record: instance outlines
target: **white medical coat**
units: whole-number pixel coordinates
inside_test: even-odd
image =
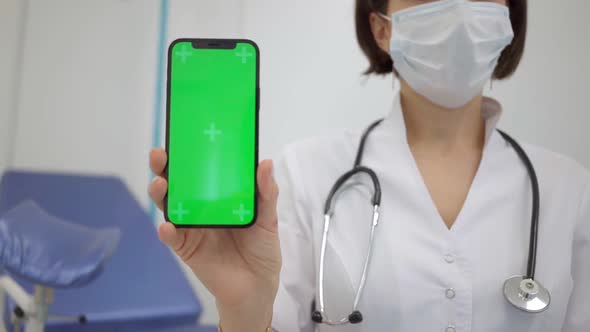
[[[531,214],[531,186],[525,167],[513,149],[494,129],[502,111],[500,105],[492,99],[484,98],[482,114],[486,120],[486,140],[482,160],[465,203],[453,227],[448,229],[436,209],[409,149],[398,95],[390,113],[369,137],[362,164],[371,168],[379,175],[382,188],[381,220],[377,230],[372,259],[365,290],[359,306],[365,320],[360,324],[334,328],[319,326],[318,331],[412,331],[481,332],[485,331],[590,332],[590,173],[572,160],[539,147],[522,144],[537,171],[540,187],[540,226],[536,277],[552,294],[551,306],[544,313],[532,314],[515,309],[502,297],[505,278],[526,272]],[[281,332],[310,332],[316,328],[310,317],[312,300],[317,296],[316,288],[325,199],[335,180],[352,167],[361,131],[314,138],[290,145],[276,165],[275,173],[280,189],[278,212],[283,264],[280,287],[275,304],[273,328]],[[367,249],[372,212],[370,201],[372,190],[368,176],[359,176],[338,198],[327,247],[325,296],[327,313],[334,321],[350,314]]]

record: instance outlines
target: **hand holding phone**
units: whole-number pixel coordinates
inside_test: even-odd
[[[271,319],[274,300],[278,289],[281,256],[277,231],[277,206],[278,188],[273,178],[271,161],[262,162],[257,169],[258,150],[259,54],[257,45],[247,40],[180,39],[172,43],[169,49],[167,96],[167,151],[156,149],[150,154],[150,166],[157,177],[150,186],[150,196],[164,212],[169,223],[160,224],[158,232],[160,239],[182,259],[215,297],[222,327],[226,332],[250,330],[265,330]],[[210,229],[221,226],[225,229]]]
[[[272,176],[272,164],[269,159],[261,162],[257,170],[258,203],[257,221],[252,227],[215,229],[207,228],[178,228],[170,223],[162,223],[159,227],[158,233],[161,240],[182,259],[198,278],[215,297],[220,319],[224,332],[241,331],[264,331],[271,320],[274,300],[278,289],[281,260],[277,222],[277,207],[278,187]],[[167,182],[164,176],[164,170],[167,163],[167,155],[163,149],[154,149],[150,155],[150,167],[157,176],[149,187],[150,196],[161,210],[167,190]]]

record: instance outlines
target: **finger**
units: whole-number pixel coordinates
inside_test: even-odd
[[[160,176],[162,175],[167,163],[167,154],[165,150],[161,148],[153,148],[150,152],[149,162],[152,172],[157,175]]]
[[[157,176],[152,182],[148,188],[148,192],[152,200],[157,206],[161,210],[163,210],[163,201],[167,192],[168,186],[167,180],[159,176]]]
[[[186,229],[177,229],[172,223],[166,222],[160,225],[158,229],[158,236],[161,242],[162,242],[175,252],[177,253],[182,250],[185,244],[186,240]]]
[[[177,254],[183,261],[188,262],[195,254],[199,248],[205,234],[205,229],[191,229],[185,231],[184,242],[180,249],[177,250]]]
[[[259,164],[257,173],[258,191],[258,211],[257,224],[270,231],[276,232],[278,222],[276,209],[277,205],[278,192],[279,190],[272,174],[273,172],[273,162],[270,160],[265,160]]]

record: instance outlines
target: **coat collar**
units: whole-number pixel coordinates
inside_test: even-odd
[[[399,88],[397,88],[395,94],[391,110],[385,118],[383,122],[383,131],[396,136],[403,144],[407,144],[407,130],[403,116]],[[500,119],[503,112],[501,105],[498,101],[490,97],[483,97],[480,111],[485,121],[485,143],[484,147],[487,147],[489,142],[496,132],[496,127]]]

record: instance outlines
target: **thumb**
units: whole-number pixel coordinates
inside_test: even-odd
[[[278,193],[279,191],[278,186],[273,177],[273,164],[272,160],[264,160],[259,165],[257,173],[258,193],[258,214],[256,224],[269,231],[276,233],[278,229],[277,206]]]

